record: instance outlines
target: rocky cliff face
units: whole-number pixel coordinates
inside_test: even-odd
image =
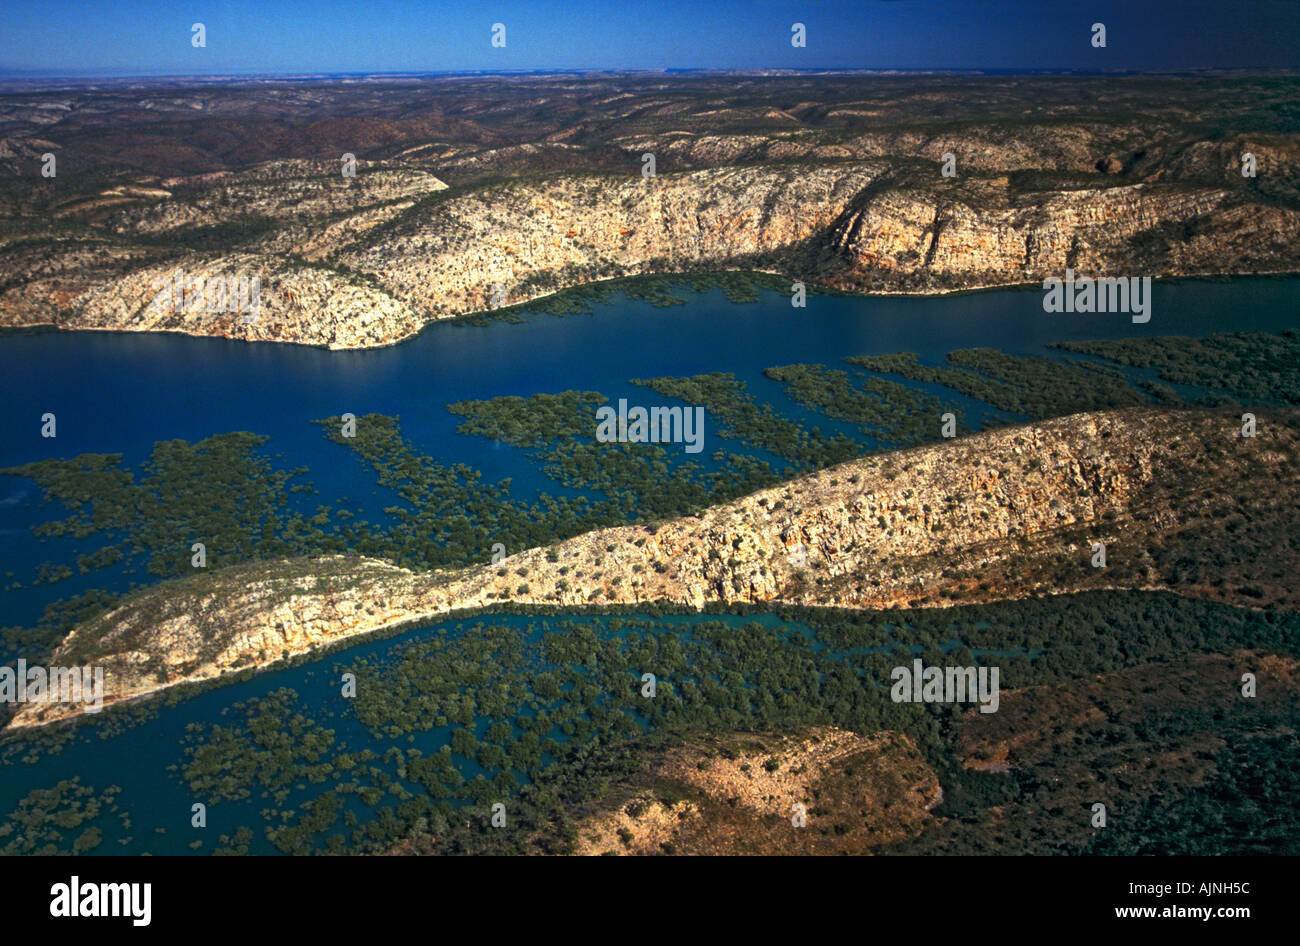
[[[342,213],[350,237],[411,207],[416,200],[447,187],[427,172],[388,169],[346,180],[323,162],[285,161],[234,174],[221,172],[161,181],[163,187],[95,197],[63,207],[54,217],[76,217],[109,206],[112,212],[94,243],[0,238],[8,279],[0,282],[0,324],[18,326],[48,324],[77,330],[164,331],[258,341],[289,341],[335,348],[361,348],[383,345],[416,333],[425,321],[407,304],[382,291],[367,276],[309,262],[312,245],[338,236],[338,229],[322,223]],[[275,243],[298,228],[304,235],[289,246]],[[250,236],[264,239],[267,245],[249,243]]]
[[[322,83],[286,90],[236,83],[214,95],[212,88],[137,84],[0,96],[0,173],[16,178],[0,189],[0,325],[175,332],[355,349],[398,342],[431,321],[516,304],[597,280],[643,273],[754,269],[850,291],[927,292],[1037,282],[1070,268],[1085,276],[1148,276],[1295,271],[1300,268],[1300,138],[1287,122],[1296,87],[1292,77],[1113,78],[791,77],[728,76],[418,80],[358,85]],[[196,278],[259,277],[263,303],[256,319],[211,307],[166,311],[148,303],[178,268]],[[39,176],[46,152],[58,158],[57,177]],[[1254,155],[1256,177],[1242,178],[1242,155]],[[655,155],[657,176],[641,177],[646,153]],[[343,155],[356,157],[356,175],[344,178]],[[951,155],[956,177],[941,173]]]
[[[1254,203],[1229,190],[1160,183],[1040,192],[1028,199],[1011,188],[1006,177],[948,181],[902,176],[886,161],[821,165],[716,168],[652,177],[585,174],[522,180],[439,197],[446,185],[430,175],[379,168],[348,182],[325,178],[325,166],[311,167],[311,177],[278,180],[274,167],[184,183],[183,196],[150,197],[147,204],[115,212],[109,234],[92,249],[81,243],[15,243],[5,248],[7,270],[21,275],[0,287],[0,324],[133,331],[163,331],[352,348],[389,344],[410,336],[428,322],[524,302],[593,281],[636,274],[751,268],[849,290],[934,291],[1043,281],[1072,267],[1079,275],[1176,275],[1295,270],[1300,250],[1300,213],[1282,206]],[[216,278],[259,278],[261,303],[255,318],[208,303],[181,308],[154,299],[180,273],[207,286]],[[245,233],[238,250],[180,249],[197,232],[216,227]],[[127,243],[129,235],[146,235],[147,245]]]
[[[482,310],[490,305],[494,287],[501,286],[507,305],[594,280],[632,274],[726,267],[733,260],[790,250],[831,225],[849,202],[883,172],[881,165],[844,168],[813,168],[804,173],[761,167],[717,169],[651,178],[598,176],[566,177],[496,186],[438,203],[423,218],[407,220],[393,231],[365,237],[337,253],[337,259],[353,269],[374,273],[386,290],[437,319]]]
[[[1285,269],[1299,218],[1287,210],[1241,207],[1228,191],[1195,190],[1148,184],[1044,194],[1034,203],[1015,198],[994,182],[983,186],[983,199],[976,203],[957,190],[945,195],[892,191],[873,198],[840,221],[829,239],[846,263],[836,282],[843,287],[857,289],[911,287],[961,288],[1060,278],[1067,267],[1088,275],[1163,275]]]
[[[267,663],[382,628],[510,602],[571,608],[595,604],[747,602],[878,608],[971,602],[1108,587],[1168,588],[1239,603],[1300,607],[1294,589],[1267,576],[1291,574],[1297,564],[1285,541],[1298,524],[1292,496],[1300,478],[1300,424],[1282,417],[1264,424],[1256,438],[1242,440],[1232,417],[1142,409],[1080,415],[977,435],[941,445],[855,460],[700,513],[657,525],[605,529],[511,556],[499,564],[421,575],[378,561],[347,556],[242,565],[146,589],[113,611],[76,628],[58,649],[51,663],[104,666],[112,701],[137,696],[186,680],[200,680]],[[10,726],[34,725],[81,711],[77,705],[31,704],[22,707]],[[1207,542],[1219,549],[1207,571],[1188,578],[1179,561]],[[1106,566],[1093,567],[1096,542],[1107,546]]]

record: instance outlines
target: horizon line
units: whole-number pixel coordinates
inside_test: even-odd
[[[0,81],[57,82],[167,80],[209,81],[228,80],[301,80],[344,77],[351,78],[400,79],[502,76],[531,77],[596,74],[613,75],[654,75],[701,74],[770,77],[789,75],[1018,75],[1024,74],[1109,76],[1126,75],[1177,75],[1211,73],[1264,73],[1278,75],[1300,74],[1300,69],[1250,66],[1204,66],[1169,69],[1085,69],[1034,67],[847,67],[608,67],[592,66],[551,68],[374,71],[370,70],[322,70],[279,72],[173,73],[72,72],[66,73],[29,70],[9,72],[0,67]]]

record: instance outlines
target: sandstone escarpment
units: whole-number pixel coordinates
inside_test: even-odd
[[[700,608],[711,602],[884,608],[973,602],[1110,587],[1166,588],[1240,604],[1300,607],[1288,577],[1298,563],[1287,539],[1295,532],[1300,428],[1285,416],[1269,419],[1255,438],[1241,439],[1234,419],[1202,412],[1137,409],[1075,416],[969,436],[946,444],[858,459],[675,521],[600,530],[486,565],[421,575],[375,560],[345,556],[240,565],[139,591],[113,611],[76,627],[51,658],[54,665],[103,665],[113,700],[277,660],[385,627],[511,602],[567,608],[664,602]],[[34,725],[80,711],[78,705],[27,704],[10,725]],[[1096,545],[1106,546],[1106,565],[1097,568]],[[1208,560],[1199,572],[1187,573],[1187,561]]]
[[[497,286],[506,305],[599,279],[645,273],[728,267],[738,260],[792,249],[830,225],[859,192],[884,172],[883,165],[795,170],[760,167],[710,170],[651,178],[598,176],[561,177],[496,186],[438,203],[422,216],[410,215],[390,231],[368,234],[334,257],[352,269],[375,274],[386,291],[438,319],[486,309]]]
[[[428,322],[526,302],[573,286],[629,275],[727,269],[766,269],[848,290],[933,291],[1037,282],[1071,268],[1081,275],[1175,275],[1294,270],[1300,241],[1300,213],[1279,205],[1252,203],[1230,189],[1151,183],[1018,194],[1005,178],[920,182],[883,161],[800,166],[754,165],[655,176],[584,174],[500,183],[445,197],[436,178],[379,167],[349,182],[321,176],[267,184],[265,168],[211,182],[210,189],[162,198],[118,214],[93,248],[82,242],[15,244],[6,251],[14,276],[0,287],[0,324],[174,332],[352,348],[389,344],[410,336]],[[209,303],[177,311],[150,302],[178,271],[190,279],[259,278],[263,296],[256,318]],[[180,248],[206,229],[229,228],[238,250]],[[132,245],[131,234],[149,236],[151,243]]]
[[[0,173],[15,177],[0,194],[0,325],[164,331],[353,348],[396,343],[430,322],[520,303],[595,281],[635,274],[747,269],[848,291],[929,292],[1040,282],[1069,268],[1086,277],[1296,272],[1300,265],[1300,139],[1281,118],[1295,99],[1295,77],[594,76],[413,78],[363,83],[311,82],[285,89],[254,83],[56,87],[0,96]],[[205,309],[168,317],[142,312],[143,287],[175,270],[260,277],[267,300],[259,319]],[[642,177],[645,155],[654,155],[656,175]],[[47,154],[58,159],[56,177],[41,166]]]
[[[165,182],[175,189],[114,189],[92,201],[134,204],[114,211],[105,231],[52,241],[53,232],[3,247],[9,278],[0,283],[0,324],[186,333],[357,349],[400,341],[430,322],[520,303],[595,281],[638,274],[757,268],[851,291],[927,292],[1037,282],[1071,268],[1081,275],[1174,275],[1293,271],[1300,242],[1300,212],[1281,204],[1256,202],[1235,189],[1154,181],[1021,193],[1003,176],[944,179],[909,160],[902,166],[884,159],[853,163],[749,165],[656,175],[564,174],[486,185],[454,194],[428,173],[384,166],[366,167],[356,179],[330,178],[315,164],[282,181],[271,167]],[[150,302],[178,271],[190,279],[259,278],[263,298],[256,318],[212,302],[177,311]],[[57,213],[89,212],[85,201]]]
[[[988,187],[982,207],[955,196],[943,199],[895,190],[872,200],[841,224],[833,241],[866,283],[887,281],[890,274],[914,278],[928,277],[945,286],[1042,280],[1070,268],[1091,274],[1208,272],[1222,263],[1223,246],[1208,247],[1193,239],[1166,247],[1145,247],[1135,241],[1144,234],[1192,225],[1233,230],[1225,204],[1231,199],[1227,191],[1187,191],[1138,184],[1098,191],[1071,191],[1041,195],[1042,199],[1029,204]],[[1254,252],[1287,255],[1281,248],[1298,222],[1288,213],[1257,219],[1251,229],[1262,244]],[[846,273],[844,281],[853,286],[855,277]]]

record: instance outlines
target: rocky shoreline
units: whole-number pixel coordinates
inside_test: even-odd
[[[410,338],[428,324],[536,301],[566,290],[629,276],[747,270],[767,272],[849,293],[930,294],[1040,283],[1071,268],[1081,276],[1148,274],[1156,278],[1300,271],[1300,211],[1250,202],[1231,192],[1153,183],[1037,194],[1039,202],[1027,205],[1004,180],[928,185],[893,182],[886,164],[863,164],[788,170],[766,168],[706,169],[647,180],[599,175],[513,182],[491,190],[411,203],[385,223],[372,223],[370,209],[357,209],[331,224],[329,235],[288,218],[274,232],[226,252],[131,246],[127,231],[119,244],[0,245],[8,269],[30,275],[0,291],[0,326],[48,325],[65,330],[159,331],[254,341],[279,341],[339,349],[379,348]],[[255,317],[215,305],[217,280],[257,278],[260,291]],[[179,277],[191,285],[182,308],[157,297]],[[164,199],[152,208],[170,226],[183,226],[188,217]],[[1149,251],[1157,233],[1167,233],[1159,253]]]
[[[73,630],[50,658],[59,666],[104,666],[107,704],[272,663],[383,629],[506,604],[573,608],[662,602],[699,609],[711,602],[803,605],[877,609],[948,605],[1111,588],[1168,589],[1245,606],[1300,607],[1291,588],[1244,589],[1253,576],[1249,551],[1189,586],[1176,576],[1183,534],[1215,527],[1221,501],[1241,505],[1259,525],[1283,532],[1300,524],[1290,499],[1300,475],[1300,426],[1294,418],[1272,418],[1253,439],[1243,440],[1233,418],[1203,411],[1131,409],[1084,414],[973,435],[942,444],[860,458],[670,522],[598,530],[543,548],[521,551],[496,564],[421,574],[381,561],[348,555],[243,564],[150,587]],[[15,730],[78,714],[80,705],[25,704],[8,725]],[[1092,567],[1095,542],[1110,548],[1107,567]],[[1197,473],[1195,488],[1173,487],[1193,465]],[[1257,490],[1262,480],[1277,481],[1277,490]]]
[[[233,82],[216,101],[207,87],[129,85],[0,96],[0,174],[13,177],[0,194],[0,325],[173,333],[354,349],[395,344],[433,323],[526,304],[619,277],[754,271],[845,293],[929,294],[1041,283],[1070,269],[1082,277],[1185,277],[1300,272],[1300,138],[1279,120],[1295,99],[1294,77],[1058,77],[1009,83],[998,77],[750,76],[738,100],[734,78],[638,76],[437,79],[357,87],[327,82],[293,92]],[[219,287],[259,281],[257,312],[231,306]],[[59,159],[56,177],[38,169],[45,153]],[[189,280],[179,300],[158,295]]]

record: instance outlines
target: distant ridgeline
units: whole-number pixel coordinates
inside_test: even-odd
[[[48,500],[60,502],[71,514],[36,526],[38,537],[72,539],[78,549],[69,559],[38,564],[34,580],[10,576],[9,590],[98,572],[103,586],[50,604],[36,627],[4,629],[0,655],[40,658],[76,623],[103,612],[134,582],[188,574],[193,566],[192,543],[203,542],[207,568],[314,553],[352,551],[416,569],[449,568],[488,561],[494,543],[512,550],[537,547],[606,526],[681,516],[865,453],[909,447],[941,440],[945,426],[957,433],[1073,413],[1148,404],[1263,411],[1300,403],[1300,332],[1249,333],[1058,344],[1057,356],[1016,356],[989,349],[954,350],[943,365],[924,364],[913,354],[847,357],[848,368],[809,364],[774,366],[764,371],[794,402],[842,428],[829,433],[782,414],[729,373],[634,381],[665,398],[705,407],[709,433],[736,445],[695,458],[657,444],[596,442],[595,415],[610,400],[598,392],[570,391],[449,404],[463,433],[506,443],[574,496],[541,494],[530,502],[512,492],[511,481],[488,482],[471,466],[442,464],[405,439],[396,418],[370,414],[357,420],[354,436],[344,437],[338,418],[319,421],[330,440],[348,449],[399,501],[375,524],[356,517],[344,499],[311,508],[307,467],[281,469],[260,453],[269,438],[246,432],[220,434],[199,442],[161,441],[138,471],[127,468],[118,454],[93,454],[36,462],[2,472],[32,478]]]

